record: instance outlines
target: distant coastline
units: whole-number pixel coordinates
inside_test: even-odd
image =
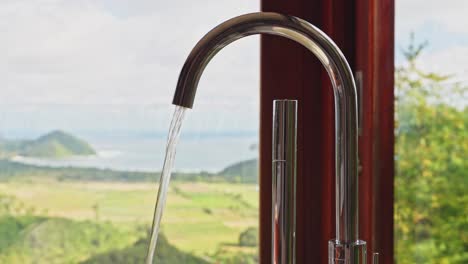
[[[74,155],[59,158],[29,157],[22,155],[10,155],[11,160],[27,164],[55,167],[71,167],[109,169],[123,171],[156,172],[161,170],[164,159],[166,143],[166,137],[155,135],[151,136],[147,135],[143,136],[139,133],[117,134],[117,135],[100,132],[95,134],[76,133],[96,151],[94,155]],[[252,159],[258,157],[258,150],[252,147],[258,142],[258,137],[254,134],[235,132],[230,135],[219,135],[211,137],[203,135],[197,136],[195,134],[183,135],[178,145],[174,171],[186,173],[198,173],[203,172],[216,173],[239,161]]]
[[[45,165],[29,164],[8,159],[0,159],[0,181],[8,181],[14,179],[53,179],[61,181],[93,181],[116,182],[155,182],[159,180],[160,172],[156,171],[130,171],[107,169],[92,167],[55,166]],[[204,171],[196,172],[187,172],[175,171],[172,176],[173,180],[188,181],[217,182],[248,183],[258,183],[258,159],[253,159],[234,163],[220,171],[213,173]]]

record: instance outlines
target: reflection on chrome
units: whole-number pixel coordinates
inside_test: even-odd
[[[296,178],[297,122],[297,100],[275,100],[273,104],[273,124],[272,167],[272,249],[271,253],[272,263],[282,263],[295,264],[295,246],[296,216]]]
[[[268,34],[281,36],[300,43],[317,57],[327,70],[333,87],[335,100],[335,149],[336,183],[335,190],[336,202],[335,206],[336,216],[336,238],[329,241],[329,264],[339,263],[343,264],[366,263],[366,242],[358,239],[358,195],[357,116],[357,97],[355,84],[352,72],[343,54],[333,41],[323,32],[306,21],[296,17],[273,13],[260,12],[243,15],[229,20],[219,25],[204,36],[197,44],[189,55],[180,74],[173,101],[175,105],[192,108],[199,79],[209,61],[223,48],[234,41],[249,35],[260,34]]]

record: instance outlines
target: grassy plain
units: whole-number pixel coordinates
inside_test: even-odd
[[[230,248],[238,243],[239,234],[250,226],[258,226],[258,187],[254,184],[183,182],[172,181],[170,188],[165,211],[162,222],[162,231],[167,237],[169,242],[181,250],[200,256],[207,256],[213,254],[222,247]],[[65,182],[52,179],[43,178],[32,180],[25,179],[0,183],[0,193],[13,195],[27,207],[33,207],[35,215],[66,218],[74,220],[89,220],[101,222],[109,221],[123,228],[133,228],[139,225],[149,226],[151,222],[157,189],[157,185],[153,183],[97,182]]]

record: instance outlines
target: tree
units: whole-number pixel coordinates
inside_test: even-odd
[[[466,104],[467,87],[452,81],[453,77],[421,70],[417,65],[417,61],[426,44],[418,45],[411,44],[403,53],[407,62],[402,66],[396,68],[396,140],[395,217],[396,257],[398,263],[468,263],[468,193],[466,189],[468,185],[468,155],[468,112]]]

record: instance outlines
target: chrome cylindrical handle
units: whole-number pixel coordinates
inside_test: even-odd
[[[341,242],[337,240],[329,240],[329,264],[367,264],[367,255],[366,242],[361,240],[356,241],[352,243]],[[372,260],[369,264],[379,264],[379,253],[373,251],[372,256]]]
[[[295,242],[296,220],[296,158],[297,112],[297,100],[275,100],[273,107],[273,129],[272,184],[272,264],[295,264]]]
[[[328,264],[367,264],[367,256],[366,241],[358,240],[350,243],[337,240],[329,240],[329,259]]]

